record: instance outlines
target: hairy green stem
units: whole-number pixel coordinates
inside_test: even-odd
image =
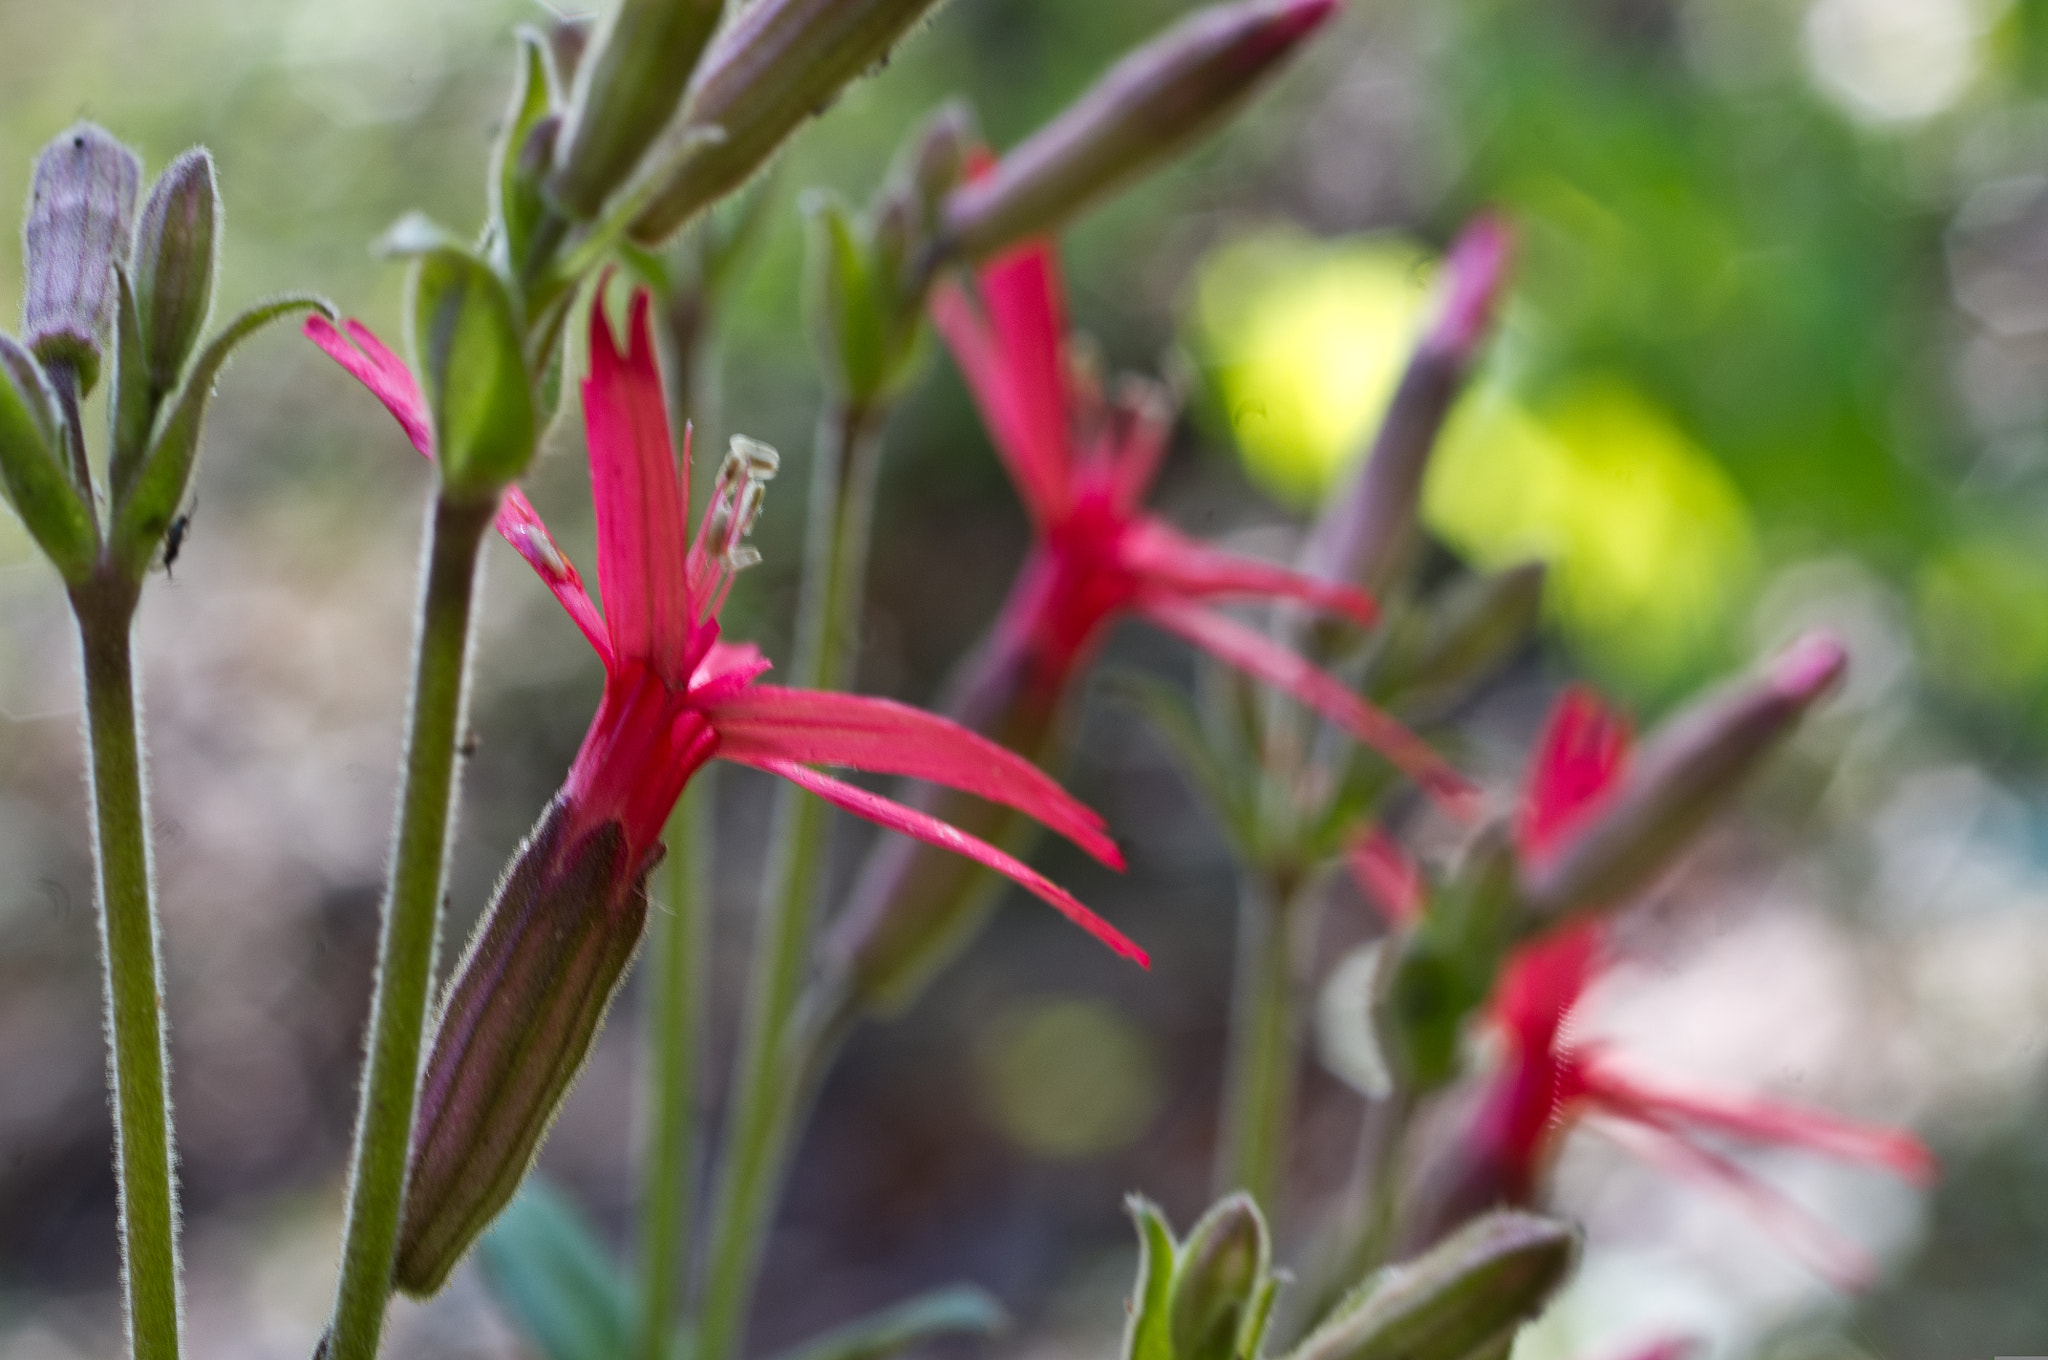
[[[1254,1196],[1270,1224],[1277,1224],[1282,1209],[1288,1141],[1297,1084],[1302,1021],[1303,982],[1298,961],[1308,914],[1299,884],[1287,877],[1254,869],[1245,872],[1241,894],[1236,981],[1233,995],[1216,1187],[1219,1194],[1241,1189]]]
[[[753,1288],[802,1101],[800,1073],[811,1065],[789,1031],[809,960],[813,907],[830,824],[826,804],[791,787],[781,791],[771,846],[767,896],[756,938],[748,1011],[723,1148],[696,1360],[733,1360],[740,1347]],[[869,407],[839,404],[822,420],[814,459],[804,571],[790,683],[800,688],[840,688],[850,678],[858,634],[883,413]]]
[[[693,777],[668,825],[665,909],[654,912],[648,954],[652,967],[646,990],[644,1097],[646,1101],[640,1233],[637,1353],[641,1360],[664,1360],[676,1322],[681,1282],[688,1268],[689,1227],[694,1210],[697,1114],[704,1036],[711,905],[710,865],[714,772],[707,768]]]
[[[180,1350],[180,1273],[159,925],[155,907],[140,727],[131,641],[137,586],[105,577],[73,589],[72,602],[80,633],[107,1023],[109,1032],[125,1315],[131,1356],[138,1360],[176,1360]]]
[[[384,906],[369,1043],[355,1140],[339,1289],[327,1349],[328,1360],[373,1360],[379,1345],[395,1260],[439,929],[455,786],[456,752],[465,698],[472,611],[480,548],[496,506],[440,499],[433,507],[421,600],[402,790]]]

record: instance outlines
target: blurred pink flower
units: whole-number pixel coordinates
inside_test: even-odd
[[[1230,597],[1296,601],[1370,625],[1377,607],[1363,591],[1202,546],[1141,509],[1167,447],[1171,424],[1166,402],[1155,387],[1128,383],[1113,402],[1069,370],[1064,313],[1051,247],[1035,242],[998,258],[978,273],[978,302],[950,281],[935,289],[930,312],[973,391],[985,424],[1032,521],[1035,543],[997,626],[998,647],[1027,655],[1030,684],[1042,694],[1058,695],[1118,618],[1133,614],[1184,638],[1223,662],[1284,691],[1344,727],[1456,810],[1469,808],[1471,784],[1418,738],[1295,651],[1209,607],[1209,602]]]
[[[625,833],[630,877],[642,871],[688,778],[714,756],[774,773],[859,816],[995,869],[1021,884],[1120,954],[1144,965],[1146,953],[1068,893],[1006,853],[932,816],[816,771],[816,764],[925,779],[1010,807],[1061,833],[1107,865],[1123,867],[1101,818],[1025,759],[943,718],[878,698],[756,684],[770,664],[754,646],[720,642],[718,615],[738,566],[766,473],[738,455],[728,458],[694,538],[685,527],[689,458],[687,436],[680,470],[675,459],[648,327],[648,296],[640,291],[632,300],[627,351],[622,355],[600,308],[592,311],[590,375],[582,385],[605,603],[602,615],[526,498],[514,488],[505,497],[496,526],[556,595],[604,663],[605,683],[600,704],[560,795],[568,813],[565,844],[610,821]],[[432,457],[431,429],[416,386],[403,362],[356,321],[343,332],[317,317],[305,334],[382,399],[420,451]]]

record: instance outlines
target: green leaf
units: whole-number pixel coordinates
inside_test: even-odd
[[[881,305],[867,257],[868,243],[846,205],[835,197],[820,193],[808,196],[803,206],[811,229],[807,237],[806,308],[815,342],[830,383],[845,397],[858,401],[881,395],[889,378],[890,358]]]
[[[533,456],[540,428],[523,353],[523,330],[506,286],[498,274],[467,251],[442,246],[425,251],[415,260],[411,283],[412,340],[419,374],[434,432],[437,457],[444,488],[456,497],[493,497],[524,473]]]
[[[97,555],[97,529],[91,509],[74,480],[63,443],[64,434],[55,399],[46,386],[40,367],[30,352],[11,337],[0,335],[0,477],[9,503],[48,558],[68,582],[81,580],[90,573]]]
[[[116,280],[118,292],[115,324],[116,370],[113,399],[111,445],[108,471],[111,494],[117,504],[121,502],[149,446],[149,439],[161,401],[150,374],[142,336],[139,308],[126,272],[116,267]]]
[[[185,498],[199,447],[205,414],[213,386],[232,351],[257,330],[280,317],[299,311],[317,311],[332,317],[334,309],[321,298],[291,294],[249,308],[216,335],[195,360],[177,398],[157,430],[146,454],[130,479],[125,496],[118,497],[110,548],[115,564],[133,580],[140,580]]]
[[[492,210],[502,232],[509,263],[515,271],[523,265],[533,230],[547,209],[541,177],[527,156],[528,142],[540,121],[555,111],[556,97],[547,38],[525,24],[516,31],[521,50],[520,71],[503,129],[493,153]]]
[[[1140,1236],[1139,1265],[1123,1347],[1123,1360],[1173,1360],[1170,1317],[1172,1285],[1177,1263],[1177,1250],[1171,1230],[1157,1207],[1141,1196],[1130,1196],[1126,1201],[1127,1211],[1132,1215]]]
[[[485,1285],[508,1317],[545,1360],[619,1360],[630,1353],[633,1331],[633,1291],[574,1205],[537,1175],[531,1177],[479,1243],[476,1258]]]
[[[928,1292],[832,1331],[780,1354],[774,1360],[885,1360],[927,1342],[950,1336],[988,1337],[1008,1327],[1008,1314],[992,1296],[976,1286],[956,1285]]]

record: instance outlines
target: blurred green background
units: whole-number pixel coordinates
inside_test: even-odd
[[[1856,678],[1735,821],[1651,905],[1593,1022],[1677,1077],[1765,1089],[1922,1129],[1945,1159],[1930,1198],[1790,1159],[1757,1164],[1884,1260],[1865,1300],[1839,1299],[1726,1203],[1576,1139],[1558,1173],[1559,1200],[1594,1226],[1587,1272],[1524,1356],[1600,1360],[1652,1335],[1698,1334],[1716,1354],[1978,1356],[2048,1350],[2048,461],[2048,0],[1353,0],[1335,24],[1222,138],[1080,222],[1063,243],[1074,314],[1115,366],[1189,374],[1193,398],[1159,502],[1184,527],[1276,553],[1363,447],[1426,302],[1432,259],[1462,220],[1490,206],[1517,226],[1517,282],[1479,380],[1452,422],[1426,494],[1429,525],[1447,550],[1478,566],[1541,556],[1555,567],[1545,638],[1467,713],[1465,751],[1482,774],[1510,779],[1548,689],[1589,674],[1647,720],[1803,625],[1828,624],[1851,643]],[[373,403],[283,330],[239,357],[216,403],[190,546],[144,608],[197,1351],[220,1356],[306,1355],[326,1302],[395,753],[424,470]],[[1152,975],[1128,975],[1042,914],[1015,909],[905,1021],[863,1034],[826,1094],[774,1252],[755,1344],[764,1352],[919,1286],[970,1277],[998,1291],[1021,1318],[1003,1352],[1101,1354],[1113,1345],[1131,1258],[1118,1199],[1143,1189],[1186,1223],[1203,1202],[1231,937],[1229,860],[1159,749],[1107,699],[1093,703],[1073,783],[1131,839],[1135,872],[1116,883],[1054,856],[1049,865],[1156,951]],[[542,13],[516,0],[83,0],[0,5],[0,203],[21,202],[36,149],[78,116],[101,121],[157,166],[194,141],[216,152],[228,216],[221,305],[312,287],[395,339],[402,277],[366,244],[411,207],[467,229],[483,212],[482,162],[509,78],[512,25]],[[70,646],[56,589],[11,521],[0,524],[0,1357],[116,1355],[112,1201]],[[1117,54],[1190,7],[1175,0],[955,0],[781,159],[762,240],[722,326],[712,433],[741,428],[803,462],[818,389],[800,324],[800,191],[823,184],[863,200],[908,126],[959,91],[1000,149],[1062,105]],[[1025,528],[952,369],[937,355],[891,428],[861,686],[923,700],[987,623],[1023,547]],[[597,669],[545,595],[501,553],[489,589],[455,903],[461,929],[566,765],[596,697]],[[634,1006],[623,1004],[543,1160],[618,1235],[628,1220]],[[804,478],[779,480],[729,629],[784,648]],[[767,792],[741,776],[722,780],[720,989],[737,992]],[[466,1273],[443,1301],[401,1315],[403,1354],[511,1355],[518,1349]],[[1342,1176],[1358,1102],[1322,1076],[1308,1089],[1295,1187],[1305,1206]],[[590,558],[577,437],[557,430],[532,490],[574,555]],[[1188,671],[1180,648],[1132,629],[1107,663]],[[0,240],[0,307],[19,298],[18,239]],[[1328,956],[1366,925],[1336,912]]]

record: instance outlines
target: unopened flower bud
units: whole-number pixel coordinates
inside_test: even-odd
[[[1209,131],[1334,11],[1338,0],[1242,0],[1201,10],[1119,62],[1075,104],[1004,157],[991,173],[962,183],[946,204],[944,239],[956,254],[979,261],[1023,240],[1045,234],[1106,190],[1161,163]]]
[[[1401,576],[1411,556],[1424,477],[1441,430],[1488,325],[1506,277],[1512,238],[1502,220],[1483,216],[1465,229],[1449,252],[1440,275],[1438,310],[1433,324],[1410,358],[1368,453],[1349,484],[1319,517],[1297,565],[1307,575],[1356,584],[1373,593],[1383,592]]]
[[[1172,1360],[1233,1360],[1246,1352],[1241,1343],[1248,1320],[1257,1320],[1270,1279],[1270,1253],[1266,1228],[1253,1199],[1239,1192],[1212,1207],[1182,1245],[1167,1309]]]
[[[1528,928],[1542,930],[1568,914],[1618,906],[1655,877],[1710,819],[1730,802],[1747,778],[1792,731],[1810,707],[1833,686],[1847,664],[1842,646],[1828,634],[1809,634],[1783,653],[1761,677],[1738,683],[1675,718],[1645,743],[1623,783],[1588,825],[1547,858],[1522,867],[1521,896]]]
[[[1513,1210],[1487,1214],[1412,1261],[1383,1270],[1368,1281],[1292,1353],[1288,1360],[1475,1360],[1503,1353],[1520,1327],[1534,1319],[1577,1264],[1578,1233],[1566,1224]]]
[[[1530,562],[1498,572],[1464,579],[1430,602],[1429,611],[1381,679],[1388,701],[1409,709],[1424,707],[1437,710],[1466,694],[1493,672],[1529,638],[1539,620],[1546,569],[1541,562]]]
[[[137,223],[131,275],[143,355],[152,389],[160,395],[174,388],[206,322],[212,304],[219,203],[212,160],[205,148],[195,148],[175,159],[154,184]]]
[[[1419,1093],[1440,1089],[1458,1076],[1466,1021],[1488,1000],[1515,937],[1517,904],[1514,857],[1504,828],[1493,828],[1473,842],[1452,881],[1428,896],[1426,908],[1413,927],[1398,935],[1374,996],[1373,1024],[1387,1060],[1405,1089]]]
[[[643,243],[659,243],[710,204],[744,183],[803,121],[824,109],[849,82],[881,61],[906,32],[938,0],[754,0],[713,43],[688,100],[681,139],[688,147],[679,163],[667,174],[631,227],[632,238]]]
[[[15,513],[66,581],[81,580],[90,572],[96,552],[96,533],[92,515],[71,473],[66,457],[61,417],[35,358],[13,338],[0,334],[0,482]]]
[[[564,126],[551,188],[557,202],[576,219],[596,218],[610,194],[627,179],[675,113],[697,61],[722,15],[723,0],[621,0],[596,39],[594,51],[581,61]]]
[[[955,100],[945,104],[930,117],[918,135],[909,165],[910,183],[927,213],[934,213],[960,182],[965,172],[974,135],[972,114],[962,102]]]
[[[37,160],[24,232],[23,340],[45,365],[66,365],[76,374],[80,393],[88,392],[97,380],[103,344],[115,296],[114,267],[126,263],[141,167],[135,155],[99,127],[82,122],[52,141]]]
[[[652,863],[630,864],[624,832],[616,821],[576,834],[567,803],[556,801],[518,852],[455,975],[441,1010],[421,1088],[394,1277],[397,1289],[416,1296],[431,1295],[517,1190],[563,1097],[585,1059],[643,931],[647,906],[645,880]]]
[[[521,331],[506,285],[492,269],[466,252],[445,247],[426,251],[416,262],[412,279],[413,340],[420,382],[432,420],[435,447],[445,490],[458,497],[493,497],[524,473],[536,449],[538,421],[523,352]]]

